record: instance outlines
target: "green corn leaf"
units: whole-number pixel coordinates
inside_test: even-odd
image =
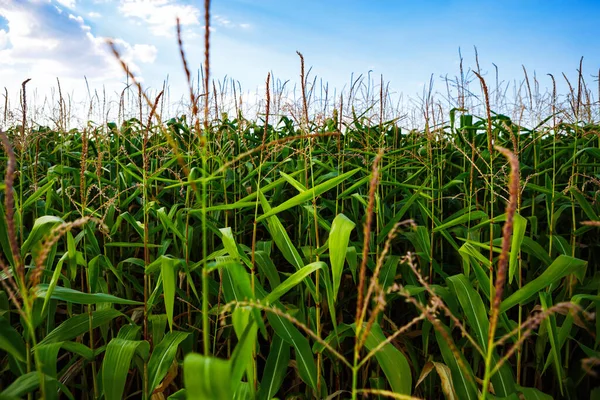
[[[420,188],[405,201],[403,205],[400,209],[394,216],[382,229],[378,237],[378,244],[384,243],[387,238],[388,233],[393,227],[397,223],[401,220],[412,205],[420,196],[423,190],[429,181],[429,176]]]
[[[517,386],[517,390],[521,393],[523,400],[553,400],[553,397],[535,388],[529,388],[525,387]]]
[[[140,238],[144,238],[143,224],[135,219],[129,212],[124,212],[118,216],[116,221],[114,225],[112,226],[111,231],[111,235],[115,235],[121,227],[122,221],[124,220],[136,231]]]
[[[513,232],[511,242],[510,252],[509,267],[509,284],[511,283],[518,269],[518,261],[524,237],[526,232],[527,226],[527,219],[523,217],[519,214],[515,212],[513,223]]]
[[[478,399],[474,375],[470,365],[461,351],[457,355],[462,362],[460,364],[447,341],[448,340],[452,341],[452,337],[448,328],[440,322],[438,322],[438,327],[435,331],[436,340],[440,349],[444,361],[451,371],[453,386],[458,399],[474,400]],[[445,335],[438,331],[438,329],[444,329]]]
[[[98,348],[94,350],[83,344],[71,341],[67,341],[65,342],[61,342],[61,348],[68,352],[78,355],[89,361],[93,360],[97,354],[99,354],[102,348]]]
[[[267,359],[262,378],[258,397],[261,400],[270,400],[274,398],[282,384],[287,373],[288,365],[290,358],[290,345],[285,341],[281,339],[278,335],[274,335],[271,345],[269,355]]]
[[[359,180],[354,182],[350,187],[346,189],[341,193],[337,196],[341,199],[345,198],[352,194],[354,192],[359,188],[362,187],[369,182],[370,178],[370,176],[366,175],[368,176],[365,176]]]
[[[47,284],[39,284],[36,290],[37,296],[56,300],[60,300],[76,304],[96,304],[101,303],[124,304],[137,305],[144,304],[141,302],[120,298],[109,294],[101,293],[84,293],[73,289],[56,286],[49,296],[50,286]]]
[[[158,214],[160,220],[165,227],[168,232],[171,232],[175,234],[180,240],[185,241],[185,237],[184,236],[179,230],[173,222],[172,220],[167,214],[164,207],[161,207],[161,208],[157,210],[157,216]]]
[[[277,247],[282,253],[285,259],[298,270],[305,266],[299,253],[292,243],[283,225],[276,215],[274,215],[267,218],[267,228]],[[271,208],[268,202],[260,190],[259,193],[259,197],[263,210],[267,213]],[[316,289],[314,284],[310,279],[306,279],[305,282],[310,292],[315,299],[316,297]]]
[[[523,239],[522,246],[523,251],[535,257],[539,260],[543,262],[546,267],[552,264],[552,260],[548,254],[548,251],[543,248],[540,244],[526,235]]]
[[[470,265],[475,273],[478,282],[479,288],[488,300],[490,297],[490,285],[488,272],[491,264],[488,258],[484,257],[481,253],[473,244],[466,242],[460,247],[459,252],[464,261]]]
[[[20,376],[16,379],[0,393],[0,400],[15,400],[22,399],[27,394],[32,392],[38,388],[40,375],[37,371],[34,371]],[[69,400],[74,400],[75,398],[67,386],[58,380],[46,375],[42,375],[46,384],[51,383],[55,385]]]
[[[108,400],[122,400],[126,381],[133,356],[137,353],[145,362],[148,358],[149,350],[149,343],[146,341],[138,341],[115,338],[108,343],[105,356],[102,365],[102,382],[105,398]]]
[[[168,323],[166,314],[155,314],[149,316],[148,319],[151,327],[151,331],[152,339],[153,343],[160,343],[163,339],[165,335],[165,331],[167,323]]]
[[[55,216],[47,215],[38,218],[35,220],[34,225],[29,235],[23,244],[21,248],[21,257],[24,257],[29,251],[33,251],[35,246],[39,245],[40,241],[47,235],[51,232],[54,227],[65,222],[62,218]]]
[[[90,222],[84,226],[85,236],[86,240],[86,244],[90,247],[92,251],[92,255],[98,256],[102,254],[99,244],[95,236],[95,222]]]
[[[262,215],[257,218],[257,223],[267,218],[275,215],[290,208],[300,205],[310,200],[335,187],[339,184],[355,174],[361,169],[357,168],[353,170],[340,175],[303,192],[293,197]]]
[[[571,187],[569,190],[576,200],[579,205],[585,213],[587,218],[592,221],[599,221],[600,219],[594,210],[592,206],[583,195],[576,187]]]
[[[347,248],[346,255],[346,260],[349,266],[349,268],[353,277],[354,282],[356,282],[356,273],[358,266],[358,255],[356,249],[356,247],[352,246],[351,246]]]
[[[478,343],[484,352],[486,352],[487,346],[489,327],[489,322],[485,306],[480,296],[472,286],[471,282],[463,275],[459,274],[448,278],[447,280],[454,294],[458,299],[464,312],[472,332],[474,332]]]
[[[234,400],[251,400],[255,399],[254,387],[253,384],[251,384],[247,382],[240,382],[237,387],[234,394],[233,399]]]
[[[187,394],[187,390],[185,389],[181,389],[171,395],[166,399],[170,400],[186,400],[188,399]]]
[[[271,259],[267,253],[263,251],[255,251],[255,261],[258,268],[261,274],[262,274],[267,278],[272,289],[276,287],[281,283],[280,279],[279,274],[276,267]]]
[[[387,258],[381,269],[381,272],[379,278],[380,283],[381,287],[385,289],[394,283],[394,279],[396,275],[397,268],[399,264],[400,260],[400,256],[394,256],[392,255]]]
[[[21,399],[25,395],[32,392],[38,388],[40,384],[40,376],[37,371],[33,371],[26,374],[22,375],[16,379],[7,387],[0,393],[0,400],[5,400]]]
[[[329,236],[329,251],[330,257],[333,292],[333,298],[336,299],[338,293],[348,246],[350,234],[356,225],[343,214],[338,214],[334,219]]]
[[[254,349],[257,337],[258,327],[251,318],[252,309],[240,308],[238,307],[234,312],[233,318],[234,322],[234,328],[238,337],[238,342],[231,357],[231,381],[233,385],[239,385],[243,376],[244,371],[246,371],[247,377],[247,381],[253,382],[256,374],[253,358]]]
[[[248,258],[239,252],[238,247],[234,239],[230,228],[224,228],[220,230],[222,234],[221,238],[226,251],[229,255],[228,257],[234,261],[223,265],[221,269],[222,273],[223,292],[228,302],[230,301],[255,300],[255,296],[250,275],[248,271],[240,262],[240,260]],[[251,310],[254,315],[254,320],[257,324],[263,336],[267,337],[266,328],[258,310]],[[250,265],[250,260],[244,260]]]
[[[88,268],[87,273],[89,285],[88,288],[91,293],[96,293],[98,290],[98,283],[100,276],[101,272],[100,271],[102,267],[105,267],[104,262],[104,256],[100,254],[93,258],[88,262]]]
[[[251,287],[250,280],[245,276],[243,267],[237,262],[234,262],[221,269],[222,273],[223,293],[227,302],[236,301],[242,301],[249,298],[247,294],[249,287],[251,293]],[[238,275],[242,277],[241,281],[237,281],[234,275]]]
[[[421,210],[424,215],[433,220],[434,224],[441,225],[441,223],[436,215],[432,213],[431,209],[425,205],[423,201],[417,201],[417,204]],[[441,230],[440,233],[448,242],[454,249],[458,251],[459,247],[454,238],[450,233],[450,231],[446,230]]]
[[[283,185],[287,181],[282,177],[260,188],[260,192],[266,193]],[[234,203],[231,205],[237,205],[242,203],[249,202],[257,198],[258,192],[253,192],[248,195]],[[304,172],[302,169],[300,169],[288,175],[290,177],[298,176]],[[252,206],[255,207],[257,203],[251,202]]]
[[[44,385],[45,397],[49,400],[58,398],[58,388],[56,379],[57,377],[57,361],[58,353],[63,343],[59,342],[40,346],[36,349],[38,358],[42,365],[42,370],[45,375],[53,379],[49,380],[45,380]]]
[[[6,220],[4,207],[3,202],[0,202],[0,248],[5,259],[8,263],[8,265],[14,265],[13,255],[9,240],[8,233],[8,228],[6,224]]]
[[[294,287],[301,283],[304,279],[317,270],[326,268],[325,263],[321,262],[314,262],[303,267],[297,271],[269,293],[263,300],[266,304],[270,304],[278,300],[286,293]]]
[[[37,345],[40,345],[70,340],[90,330],[90,325],[92,329],[106,324],[116,317],[123,315],[119,311],[112,309],[105,309],[103,310],[98,310],[92,313],[92,320],[90,324],[89,315],[85,314],[78,315],[68,319],[43,338]]]
[[[249,267],[251,266],[251,261],[246,254],[240,251],[233,235],[233,233],[230,227],[219,229],[222,235],[221,238],[226,252],[237,260],[241,261]]]
[[[553,244],[553,251],[557,251],[558,253],[566,256],[570,256],[573,254],[571,245],[569,243],[564,237],[558,235],[554,235],[552,236]]]
[[[568,313],[565,318],[562,325],[559,330],[558,334],[558,338],[559,352],[561,348],[562,349],[568,338],[571,332],[575,319],[572,313]],[[600,300],[600,296],[594,296],[578,294],[572,297],[571,300],[572,304],[580,305],[582,300],[589,300],[599,302]],[[551,351],[547,356],[545,364],[542,373],[542,375],[545,371],[554,360],[554,355]]]
[[[416,250],[418,255],[424,259],[428,264],[431,259],[431,245],[429,232],[427,228],[423,226],[417,226],[413,232],[408,232],[404,234],[409,240]]]
[[[216,205],[205,208],[207,212],[216,211],[234,210],[239,209],[255,207],[257,203],[253,202],[234,202],[236,203]],[[191,210],[189,214],[200,214],[203,210]]]
[[[141,332],[141,327],[138,325],[132,323],[128,323],[130,324],[123,325],[119,330],[117,337],[121,339],[134,340],[139,340]]]
[[[75,241],[71,232],[67,232],[65,236],[67,240],[67,254],[68,270],[72,273],[77,270],[77,253]]]
[[[136,242],[109,242],[111,243],[106,243],[103,245],[107,247],[128,248],[141,248],[145,247],[152,248],[160,248],[161,246],[162,245],[154,244],[147,244]]]
[[[547,332],[550,345],[550,349],[553,356],[554,364],[558,380],[561,395],[564,395],[563,379],[564,375],[564,371],[562,365],[562,361],[557,327],[556,324],[556,317],[553,315],[549,315],[543,322],[546,326],[546,332]],[[544,292],[540,292],[539,295],[541,305],[543,310],[545,311],[552,306],[552,298],[550,293]]]
[[[331,273],[327,264],[323,263],[323,273],[320,278],[325,286],[326,291],[327,303],[329,308],[329,312],[334,331],[337,331],[337,322],[335,302],[336,298],[333,293],[333,285],[331,281]]]
[[[184,332],[178,332],[177,331],[167,333],[160,342],[156,345],[148,362],[148,369],[149,391],[152,392],[161,382],[167,373],[176,356],[177,350],[180,343],[188,337],[190,333]]]
[[[475,290],[468,279],[464,275],[460,274],[448,278],[448,282],[459,301],[467,319],[469,327],[475,332],[475,338],[485,354],[487,351],[487,344],[489,332],[489,323],[485,306],[481,297]],[[496,374],[491,378],[496,394],[500,396],[507,396],[514,392],[515,382],[508,364],[504,364]],[[499,358],[495,350],[492,355],[492,360],[495,364]]]
[[[183,365],[184,379],[187,400],[212,400],[231,399],[233,395],[230,364],[227,360],[211,357],[207,357],[194,353],[190,353],[185,357]]]
[[[164,257],[161,266],[161,274],[164,298],[166,312],[170,331],[172,331],[174,306],[176,287],[176,266],[179,261],[171,258]]]
[[[43,186],[39,188],[23,202],[23,209],[27,209],[28,208],[33,204],[43,195],[54,185],[56,179],[52,179]]]
[[[408,361],[404,355],[389,342],[374,354],[392,389],[392,391],[399,394],[410,395],[412,388],[412,379],[411,370]],[[370,351],[386,340],[386,338],[380,326],[376,322],[372,327],[365,342],[365,347]],[[351,327],[356,330],[354,323]]]
[[[432,232],[437,232],[448,229],[454,226],[464,224],[470,221],[477,220],[489,217],[486,213],[482,211],[472,211],[474,212],[467,213],[459,216],[449,221],[445,221],[444,223],[434,228]]]
[[[282,253],[285,259],[297,269],[302,268],[303,264],[302,258],[292,243],[285,229],[277,216],[274,215],[266,218],[267,226],[270,234],[277,247]],[[259,191],[259,196],[265,215],[271,211],[271,207],[261,191]]]
[[[18,360],[22,362],[26,362],[26,348],[22,336],[12,327],[7,319],[0,315],[0,349],[10,354]]]
[[[284,180],[298,190],[298,192],[302,193],[307,190],[305,186],[297,180],[291,176],[282,171],[278,171]]]
[[[528,283],[520,289],[515,292],[501,303],[500,310],[502,313],[517,304],[525,304],[531,300],[539,291],[560,279],[572,273],[581,281],[585,275],[585,271],[587,266],[587,262],[570,256],[560,255],[557,259],[536,278]]]
[[[275,333],[295,349],[296,360],[300,376],[302,380],[315,390],[317,389],[317,370],[313,355],[308,341],[292,323],[277,314],[271,313],[267,313],[268,319]]]

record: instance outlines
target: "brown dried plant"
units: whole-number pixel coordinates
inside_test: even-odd
[[[359,333],[362,328],[363,317],[362,313],[364,294],[364,288],[366,277],[366,272],[369,253],[371,230],[373,220],[375,199],[375,194],[379,181],[379,163],[383,155],[383,151],[381,148],[372,164],[372,172],[369,187],[369,199],[366,214],[366,220],[363,229],[363,248],[362,259],[359,274],[357,301],[356,311],[357,337],[360,337]],[[358,353],[358,348],[354,350]]]
[[[511,168],[509,176],[508,185],[510,195],[506,211],[506,221],[504,224],[502,232],[502,247],[496,271],[496,277],[494,287],[494,295],[491,307],[491,313],[489,326],[487,352],[485,360],[485,373],[482,388],[482,397],[485,399],[488,389],[490,379],[492,375],[492,360],[495,343],[495,335],[503,292],[507,274],[510,244],[513,228],[513,220],[517,207],[519,195],[519,162],[517,157],[507,149],[496,145],[496,149],[508,159]]]

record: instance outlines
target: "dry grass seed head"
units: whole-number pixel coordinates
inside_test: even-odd
[[[503,155],[508,158],[511,168],[508,185],[509,189],[509,199],[506,211],[506,221],[503,227],[502,234],[502,247],[497,266],[495,286],[495,293],[492,305],[490,323],[490,328],[488,341],[491,346],[495,331],[506,278],[508,263],[510,243],[513,229],[513,221],[517,206],[519,193],[519,161],[515,154],[504,148],[496,146],[496,149]]]
[[[43,272],[46,260],[52,248],[62,236],[74,229],[82,226],[89,221],[93,220],[102,225],[101,221],[90,217],[83,217],[71,222],[63,223],[51,230],[49,234],[45,236],[42,240],[41,248],[35,260],[35,268],[29,278],[29,287],[34,287],[38,285],[42,272]]]
[[[16,171],[16,156],[13,147],[4,131],[0,128],[0,138],[7,154],[8,160],[5,177],[5,205],[6,221],[8,238],[15,266],[16,275],[19,280],[20,284],[24,284],[25,280],[25,274],[18,243],[14,215],[15,211],[14,188],[14,182]]]
[[[371,228],[374,212],[375,194],[379,181],[379,163],[383,155],[381,148],[373,162],[372,169],[372,177],[369,186],[369,197],[368,206],[366,212],[366,221],[363,227],[363,247],[362,260],[359,275],[358,292],[356,310],[357,338],[359,333],[362,328],[363,315],[362,315],[364,288],[369,251]],[[360,343],[358,339],[356,344]]]

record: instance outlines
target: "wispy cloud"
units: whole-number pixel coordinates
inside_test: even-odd
[[[152,34],[159,36],[163,36],[170,37],[174,35],[176,23],[178,17],[182,26],[199,25],[200,11],[197,7],[189,4],[182,4],[173,0],[121,0],[119,10],[127,17],[143,22],[147,24]]]
[[[212,17],[212,23],[217,26],[227,28],[241,28],[246,29],[252,26],[248,23],[237,23],[232,21],[227,17],[217,14]]]
[[[76,0],[57,0],[58,3],[66,7],[71,9],[75,8],[76,2]]]

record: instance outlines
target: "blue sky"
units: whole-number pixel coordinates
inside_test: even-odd
[[[339,90],[349,85],[351,75],[371,73],[378,80],[381,73],[395,92],[417,97],[433,73],[438,91],[446,90],[440,76],[458,74],[458,48],[462,49],[466,67],[475,67],[473,46],[477,46],[482,70],[490,80],[494,79],[493,62],[498,66],[501,80],[508,81],[523,79],[522,64],[530,74],[536,73],[543,88],[550,85],[547,72],[559,77],[563,71],[575,80],[580,57],[584,55],[584,75],[591,85],[600,67],[600,49],[597,25],[600,14],[600,1],[515,0],[493,1],[483,0],[423,1],[259,0],[214,0],[212,6],[212,74],[213,78],[234,77],[246,91],[261,90],[268,71],[283,81],[298,82],[299,67],[296,49],[303,53],[313,73]],[[0,84],[17,93],[20,81],[32,77],[30,87],[47,94],[60,78],[63,89],[85,97],[85,76],[92,88],[106,88],[109,93],[123,89],[124,75],[107,51],[104,38],[114,37],[125,59],[147,87],[159,88],[168,74],[173,98],[183,93],[185,83],[175,37],[175,16],[182,19],[186,49],[191,67],[196,70],[202,60],[203,2],[183,0],[0,0]]]

